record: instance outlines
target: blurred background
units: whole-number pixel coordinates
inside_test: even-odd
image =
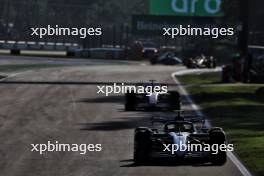
[[[214,55],[223,62],[230,60],[231,55],[228,53],[243,49],[249,45],[263,45],[264,37],[264,23],[262,19],[264,13],[262,9],[263,1],[257,0],[248,1],[230,0],[221,0],[221,14],[209,15],[205,13],[200,13],[202,6],[197,5],[195,14],[172,14],[166,11],[165,3],[159,5],[162,1],[154,0],[137,0],[133,1],[125,0],[101,0],[97,1],[93,0],[88,1],[82,0],[26,0],[22,1],[16,0],[0,0],[0,48],[16,50],[18,49],[35,50],[52,50],[67,51],[70,56],[76,55],[78,49],[106,48],[108,49],[122,49],[122,59],[140,60],[144,58],[143,54],[139,52],[146,46],[156,48],[160,51],[171,49],[177,52],[180,57],[189,57],[190,53],[210,53],[210,55]],[[142,21],[146,23],[160,24],[165,23],[176,25],[189,23],[193,24],[226,25],[236,28],[236,35],[232,37],[219,38],[214,40],[210,37],[180,37],[173,40],[162,36],[161,31],[145,30],[139,30],[137,24]],[[88,37],[84,40],[77,37],[62,36],[56,37],[47,37],[40,39],[36,37],[32,37],[30,27],[45,27],[48,25],[58,25],[62,27],[102,27],[104,35],[96,37]],[[88,56],[83,50],[81,55]],[[19,51],[15,51],[12,53],[19,53]]]

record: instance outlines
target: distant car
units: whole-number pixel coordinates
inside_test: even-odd
[[[132,57],[131,59],[135,60],[150,59],[157,56],[159,52],[159,47],[151,40],[146,39],[143,39],[139,40],[135,40],[131,46],[131,50],[130,57]]]
[[[87,48],[82,48],[84,49],[76,49],[74,52],[74,56],[78,57],[82,57],[89,58],[91,57],[91,49]]]
[[[193,57],[187,59],[187,61],[185,61],[185,64],[187,68],[215,68],[216,66],[216,59],[212,56],[206,56],[202,54],[203,55],[198,56],[194,58],[191,58]]]
[[[160,57],[156,58],[154,58],[150,59],[151,64],[153,65],[158,64],[171,65],[175,65],[182,64],[183,62],[182,60],[175,55],[175,53],[171,52],[167,52],[163,53]]]
[[[153,111],[160,110],[180,110],[181,102],[180,96],[179,92],[175,91],[169,91],[166,93],[161,93],[153,92],[149,94],[145,93],[140,94],[142,93],[127,92],[125,96],[125,110],[127,111],[146,110],[155,110]],[[154,87],[154,83],[152,82],[151,86]]]
[[[140,127],[135,129],[134,140],[134,160],[135,164],[139,165],[144,164],[156,159],[170,159],[180,161],[184,159],[191,158],[198,158],[203,159],[202,161],[210,162],[214,165],[223,165],[226,161],[226,151],[220,151],[216,154],[211,151],[185,151],[177,149],[172,153],[168,151],[164,151],[164,144],[168,145],[179,144],[206,144],[211,145],[216,144],[220,145],[222,144],[226,144],[226,138],[225,133],[222,128],[215,127],[210,129],[202,128],[197,127],[194,122],[182,119],[177,119],[173,120],[164,120],[162,125],[154,127]],[[161,122],[159,119],[159,123]]]
[[[142,49],[143,57],[146,58],[151,58],[155,56],[159,51],[156,45],[152,42],[142,42]]]

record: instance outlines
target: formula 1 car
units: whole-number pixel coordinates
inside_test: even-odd
[[[175,91],[168,91],[167,93],[163,93],[153,92],[149,94],[145,93],[141,93],[127,92],[125,96],[125,109],[126,111],[145,110],[180,110],[181,103],[180,96],[179,92]],[[152,81],[152,87],[154,87],[154,83]]]
[[[206,56],[202,54],[201,56],[198,56],[194,58],[190,58],[185,61],[185,64],[187,68],[215,68],[216,66],[216,59],[212,56]]]
[[[134,160],[135,164],[139,165],[144,164],[153,160],[154,159],[174,159],[178,161],[182,161],[184,159],[191,159],[195,158],[202,159],[215,165],[223,165],[226,161],[226,151],[219,151],[218,153],[214,153],[211,151],[199,151],[179,150],[175,150],[173,154],[171,151],[163,150],[166,148],[163,146],[170,146],[182,144],[200,144],[201,146],[206,144],[211,145],[219,145],[226,144],[226,139],[225,132],[220,128],[216,127],[208,129],[204,128],[199,128],[194,121],[190,120],[186,120],[182,118],[178,118],[174,120],[158,120],[159,123],[163,122],[161,126],[156,128],[140,127],[135,130],[134,141]]]
[[[177,65],[182,64],[182,60],[178,57],[177,58],[176,53],[170,52],[166,52],[164,53],[160,56],[155,58],[151,58],[150,61],[151,64],[153,65],[157,64],[172,65]]]

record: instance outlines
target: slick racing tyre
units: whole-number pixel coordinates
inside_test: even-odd
[[[173,110],[180,110],[181,106],[180,108],[181,104],[180,96],[179,92],[175,91],[170,91],[169,94],[169,99],[170,109]]]
[[[224,131],[220,128],[213,128],[209,130],[209,142],[211,146],[217,144],[219,148],[221,144],[226,144],[226,139]],[[227,156],[226,151],[222,151],[218,150],[218,153],[216,154],[213,153],[213,151],[211,151],[210,158],[212,164],[215,165],[219,166],[224,165],[227,159]]]
[[[146,164],[144,163],[148,162],[150,157],[151,141],[152,130],[148,128],[140,127],[142,128],[138,128],[135,130],[134,143],[134,163],[137,165]]]
[[[136,102],[136,94],[134,93],[126,93],[125,98],[125,110],[128,111],[133,111],[135,110]]]

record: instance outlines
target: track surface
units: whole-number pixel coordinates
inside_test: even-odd
[[[168,176],[172,175],[185,176],[209,176],[214,175],[237,176],[241,175],[239,171],[233,163],[229,160],[224,166],[218,167],[205,165],[187,164],[169,166],[159,165],[134,167],[133,163],[133,132],[135,127],[149,125],[149,118],[153,115],[159,115],[163,113],[139,112],[124,112],[123,107],[123,103],[124,99],[122,95],[114,95],[107,97],[96,94],[97,90],[95,83],[99,84],[113,82],[130,82],[130,83],[147,81],[154,78],[160,82],[174,84],[171,78],[171,73],[184,68],[177,67],[130,65],[95,65],[93,66],[84,66],[46,69],[35,71],[22,73],[5,80],[5,83],[0,83],[0,138],[1,142],[0,147],[0,175],[7,176],[102,176]],[[101,143],[103,147],[103,151],[98,153],[88,153],[85,155],[80,155],[72,152],[62,153],[59,152],[42,155],[30,152],[31,148],[30,144],[42,143],[46,144],[48,140],[57,141],[61,143],[75,143],[79,144],[84,143]],[[53,84],[59,81],[66,84]],[[171,89],[177,89],[177,86],[172,86]],[[77,84],[82,81],[85,84]],[[189,104],[184,106],[188,108]]]

